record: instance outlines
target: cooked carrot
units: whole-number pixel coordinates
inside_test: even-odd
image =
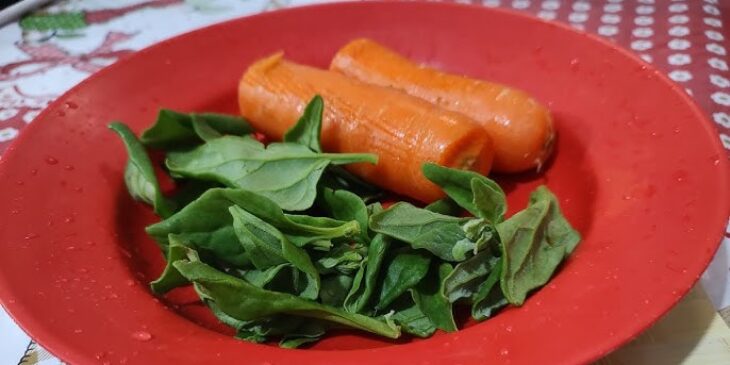
[[[551,154],[554,138],[552,118],[547,109],[525,92],[499,84],[451,74],[416,64],[391,50],[371,40],[359,39],[351,42],[339,50],[331,62],[330,69],[367,83],[395,88],[443,107],[470,117],[483,125],[493,139],[495,153],[493,170],[500,172],[518,172],[540,167]]]
[[[255,128],[277,141],[297,120],[309,100],[318,93],[324,98],[324,106],[321,142],[324,150],[332,152],[367,152],[379,155],[378,165],[362,164],[347,165],[352,172],[381,187],[425,202],[429,202],[444,196],[439,188],[425,178],[420,167],[426,160],[447,166],[469,169],[485,174],[489,171],[493,158],[491,139],[481,127],[466,116],[444,110],[432,104],[392,89],[365,84],[334,72],[297,64],[284,59],[280,53],[258,61],[249,67],[239,83],[238,97],[241,113]]]

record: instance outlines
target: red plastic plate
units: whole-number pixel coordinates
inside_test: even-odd
[[[317,364],[577,364],[594,360],[640,333],[686,293],[714,255],[728,212],[728,166],[714,131],[694,102],[666,78],[628,53],[600,39],[518,14],[467,6],[423,3],[359,3],[308,7],[264,14],[220,24],[178,37],[145,50],[98,73],[51,104],[3,156],[0,177],[0,299],[17,322],[52,353],[73,364],[204,364],[208,363]],[[374,38],[418,60],[449,70],[510,84],[527,90],[553,109],[559,134],[556,157],[542,175],[501,178],[513,209],[524,207],[529,190],[544,182],[557,194],[568,217],[585,237],[580,247],[549,285],[532,296],[522,308],[509,309],[490,320],[453,334],[439,334],[432,339],[394,344],[351,332],[329,337],[309,350],[289,350],[237,341],[215,324],[204,308],[189,301],[185,291],[158,301],[145,285],[162,270],[161,254],[142,228],[155,220],[148,208],[132,201],[123,187],[124,150],[119,140],[105,127],[110,120],[123,120],[139,131],[152,122],[159,107],[196,111],[236,112],[236,86],[242,71],[255,59],[283,49],[295,61],[325,67],[336,49],[352,38],[365,36]]]

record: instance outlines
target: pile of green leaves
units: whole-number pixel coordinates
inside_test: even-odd
[[[146,228],[165,254],[168,264],[160,277],[150,284],[153,292],[160,295],[180,286],[192,285],[220,321],[236,329],[238,338],[259,343],[277,337],[282,347],[296,347],[319,339],[331,328],[353,328],[396,339],[403,332],[427,338],[437,330],[457,331],[452,306],[458,302],[470,306],[474,319],[486,320],[507,304],[520,306],[530,292],[546,283],[563,260],[572,252],[581,238],[562,215],[555,196],[544,186],[533,191],[528,207],[505,220],[507,208],[504,191],[493,181],[476,173],[426,163],[423,167],[423,175],[442,188],[448,197],[422,208],[402,201],[385,209],[375,200],[379,191],[349,174],[338,165],[353,163],[376,163],[378,157],[368,154],[335,154],[322,152],[319,140],[323,102],[316,96],[281,143],[262,144],[253,137],[253,129],[241,118],[216,114],[184,114],[162,109],[155,124],[138,139],[123,123],[109,125],[124,141],[129,157],[124,179],[131,196],[150,205],[163,220]],[[165,168],[180,186],[174,195],[163,196],[146,147],[166,151]]]

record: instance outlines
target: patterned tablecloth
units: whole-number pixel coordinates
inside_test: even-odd
[[[87,0],[55,2],[0,29],[0,153],[49,102],[96,71],[153,43],[202,26],[245,15],[320,1],[272,0],[123,0],[114,1]],[[528,0],[484,0],[475,2],[490,7],[504,7],[526,12],[544,19],[568,23],[575,28],[598,34],[634,51],[646,61],[654,64],[693,96],[713,120],[722,143],[730,155],[730,68],[727,57],[730,20],[730,6],[717,0],[596,0],[592,1]],[[0,364],[57,364],[61,363],[28,338],[0,308]],[[715,306],[727,320],[730,316],[730,225],[715,259],[702,278],[702,284]]]

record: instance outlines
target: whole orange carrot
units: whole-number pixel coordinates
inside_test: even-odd
[[[337,73],[297,64],[283,59],[280,53],[258,61],[249,67],[239,83],[238,97],[241,113],[256,128],[271,138],[278,139],[295,123],[309,100],[317,93],[324,98],[324,106],[321,142],[324,150],[334,152],[365,152],[378,154],[378,165],[362,164],[348,165],[349,170],[365,179],[386,189],[427,202],[443,197],[441,190],[422,175],[421,165],[428,161],[447,166],[468,169],[487,174],[492,162],[492,145],[489,135],[468,117],[444,110],[432,104],[392,89],[365,84]]]
[[[332,60],[330,69],[367,83],[394,88],[423,99],[447,109],[464,114],[483,125],[493,139],[495,153],[493,170],[500,172],[519,172],[539,167],[550,155],[555,137],[551,114],[547,109],[525,92],[499,84],[446,73],[416,64],[391,50],[371,40],[365,39],[356,39],[340,49]]]

